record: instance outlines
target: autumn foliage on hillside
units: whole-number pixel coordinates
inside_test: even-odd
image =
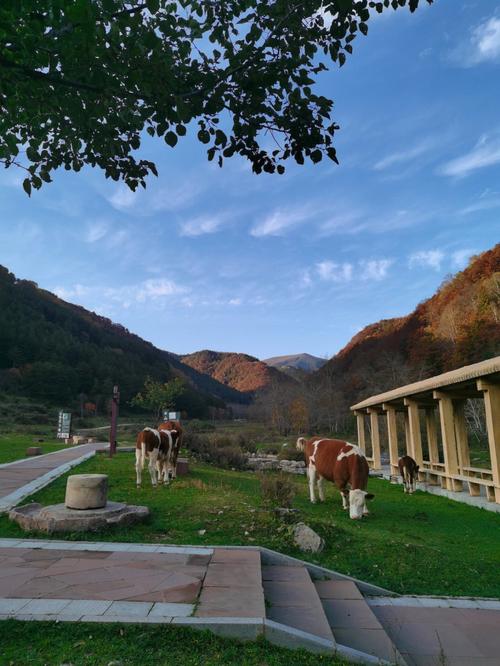
[[[473,258],[466,269],[446,279],[433,297],[419,304],[413,312],[405,317],[381,321],[368,326],[359,333],[313,377],[315,383],[330,381],[343,395],[347,403],[354,403],[370,395],[469,364],[500,354],[500,243],[492,249]]]
[[[263,362],[252,356],[240,353],[228,353],[203,350],[182,357],[182,362],[200,372],[208,375],[219,382],[243,393],[253,393],[268,388],[272,383],[283,384],[290,384],[294,381],[279,371],[268,366]]]

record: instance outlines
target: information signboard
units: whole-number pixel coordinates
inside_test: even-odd
[[[71,428],[71,413],[60,411],[58,417],[58,425],[57,438],[66,439],[70,438]]]
[[[181,416],[180,412],[171,411],[167,410],[163,410],[163,419],[164,421],[171,420],[180,420],[180,416]]]

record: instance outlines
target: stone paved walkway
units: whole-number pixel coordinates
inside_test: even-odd
[[[45,485],[62,474],[73,466],[94,455],[96,450],[101,450],[109,445],[102,443],[86,444],[65,449],[55,452],[22,460],[0,465],[0,513],[8,510],[22,499]]]

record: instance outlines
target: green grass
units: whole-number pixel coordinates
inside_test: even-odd
[[[500,557],[500,515],[419,491],[411,496],[403,494],[402,487],[377,479],[370,479],[369,488],[377,497],[370,503],[371,515],[361,521],[351,521],[342,509],[339,493],[328,483],[325,504],[309,504],[305,477],[291,477],[298,488],[294,506],[299,509],[298,519],[307,523],[325,539],[326,545],[322,554],[310,556],[300,553],[293,545],[289,527],[278,520],[261,499],[259,477],[251,472],[231,472],[200,464],[192,465],[192,473],[166,487],[152,488],[146,469],[142,489],[136,490],[133,454],[120,453],[113,459],[100,455],[78,466],[78,472],[101,472],[109,475],[109,496],[111,500],[150,506],[151,515],[147,522],[133,526],[115,528],[106,532],[68,535],[69,539],[211,545],[225,544],[244,545],[261,545],[320,564],[400,593],[500,597],[500,577],[497,570]],[[66,474],[30,498],[45,505],[64,501]],[[20,537],[26,534],[5,516],[0,516],[0,537]]]
[[[26,434],[16,433],[11,433],[7,434],[0,434],[0,464],[14,461],[26,457],[26,448],[33,446],[38,446],[42,448],[42,454],[48,453],[65,448],[67,448],[61,440],[57,440],[54,436],[35,435],[31,433]],[[37,439],[43,439],[43,442],[38,442]]]
[[[223,664],[227,666],[314,666],[318,664],[347,666],[348,662],[332,657],[313,654],[301,650],[293,651],[271,645],[263,640],[242,643],[235,640],[221,638],[207,632],[201,632],[179,627],[106,624],[102,625],[80,623],[76,624],[40,622],[24,622],[9,620],[0,622],[0,666],[47,666],[66,664],[77,666],[103,666],[114,663],[124,666],[159,666],[170,664],[177,666],[219,666]]]

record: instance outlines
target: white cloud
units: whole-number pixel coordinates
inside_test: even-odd
[[[149,183],[147,191],[140,189],[133,193],[125,184],[120,184],[111,195],[106,197],[111,206],[119,211],[144,216],[149,216],[159,212],[180,210],[190,205],[203,190],[203,185],[188,178],[186,183],[164,187],[153,182]]]
[[[92,223],[87,226],[87,228],[84,239],[88,243],[93,243],[98,241],[102,239],[106,235],[108,231],[108,227],[107,223],[102,222],[98,222]]]
[[[346,262],[340,264],[329,260],[316,263],[316,271],[321,280],[336,282],[349,282],[353,276],[353,264]]]
[[[243,302],[241,298],[233,298],[228,301],[228,303],[229,305],[234,306],[240,306],[242,303]]]
[[[163,278],[151,279],[145,281],[138,287],[137,287],[131,291],[135,291],[135,297],[137,301],[142,302],[151,299],[176,295],[186,293],[187,288],[176,284],[174,281]]]
[[[430,151],[436,143],[429,139],[425,139],[411,148],[390,154],[377,162],[374,166],[374,170],[381,171],[393,166],[408,162]]]
[[[250,234],[255,237],[276,236],[280,236],[284,235],[286,231],[312,218],[316,211],[304,208],[297,210],[285,210],[279,209],[267,216],[261,221],[256,223],[250,230]]]
[[[451,256],[452,264],[455,268],[460,269],[465,268],[468,264],[471,257],[475,254],[475,250],[469,248],[463,249],[453,252]]]
[[[491,210],[500,207],[500,197],[496,196],[481,196],[477,201],[465,207],[459,211],[459,215],[465,215],[486,210]]]
[[[53,292],[60,298],[64,300],[68,300],[74,298],[78,298],[84,296],[89,293],[89,288],[80,284],[76,284],[68,288],[59,286],[53,289]]]
[[[455,64],[465,67],[469,67],[485,63],[500,63],[500,16],[492,16],[482,22],[472,29],[469,38],[460,44],[450,53],[450,58]]]
[[[439,171],[442,175],[461,177],[467,176],[473,171],[500,163],[500,136],[493,136],[483,135],[479,140],[471,151],[460,157],[450,161],[441,167]]]
[[[218,231],[223,221],[222,216],[202,216],[193,219],[187,220],[181,223],[179,234],[182,236],[194,237],[202,235],[214,233]]]
[[[445,254],[439,249],[434,250],[424,250],[415,252],[410,255],[408,264],[410,268],[419,267],[428,267],[439,272]]]
[[[361,277],[365,280],[382,280],[387,276],[388,270],[393,263],[393,259],[382,259],[378,260],[373,260],[361,261],[360,264],[362,271]]]

